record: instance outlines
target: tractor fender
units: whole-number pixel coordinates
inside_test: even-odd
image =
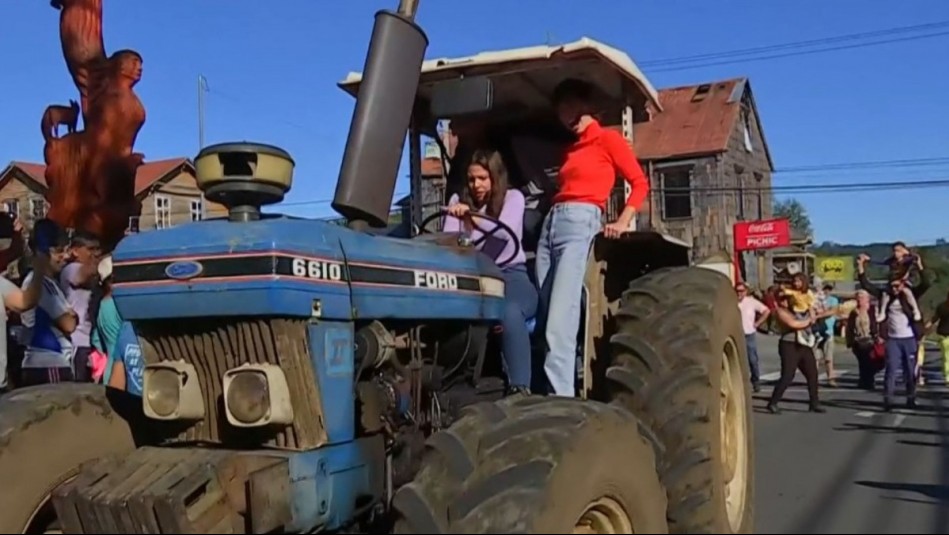
[[[589,253],[584,284],[586,298],[583,331],[583,360],[581,397],[587,398],[593,389],[597,372],[605,372],[606,362],[597,362],[597,355],[609,355],[609,336],[613,332],[612,319],[618,309],[622,295],[628,289],[630,282],[656,270],[677,267],[686,267],[690,265],[691,247],[685,242],[669,235],[656,231],[629,232],[618,239],[609,239],[600,234],[595,238]]]

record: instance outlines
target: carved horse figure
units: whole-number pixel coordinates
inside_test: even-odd
[[[47,141],[52,138],[60,138],[58,128],[61,124],[67,127],[67,133],[74,133],[77,129],[78,120],[80,113],[80,107],[78,102],[74,100],[70,100],[70,106],[54,105],[48,106],[43,116],[41,123],[41,130],[44,137]]]

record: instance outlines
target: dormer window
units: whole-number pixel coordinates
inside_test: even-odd
[[[698,102],[704,100],[708,95],[711,89],[711,84],[702,84],[696,89],[691,102]]]

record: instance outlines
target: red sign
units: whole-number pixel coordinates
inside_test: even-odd
[[[772,219],[772,220],[741,222],[734,224],[734,239],[736,252],[754,250],[777,248],[790,245],[791,239],[790,225],[788,219]]]

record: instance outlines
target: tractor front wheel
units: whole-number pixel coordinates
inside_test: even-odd
[[[415,480],[398,491],[394,500],[397,533],[667,533],[666,496],[656,474],[654,450],[638,421],[626,411],[595,402],[556,398],[509,398],[495,404],[483,404],[468,408],[465,416],[450,428],[430,438],[421,469]]]
[[[50,497],[55,489],[75,476],[83,463],[108,455],[128,452],[136,448],[131,428],[117,405],[135,403],[123,393],[115,391],[113,400],[102,386],[69,383],[22,389],[5,396],[0,403],[0,481],[4,482],[0,487],[0,533],[61,533]],[[129,410],[134,413],[135,407],[129,405]]]

